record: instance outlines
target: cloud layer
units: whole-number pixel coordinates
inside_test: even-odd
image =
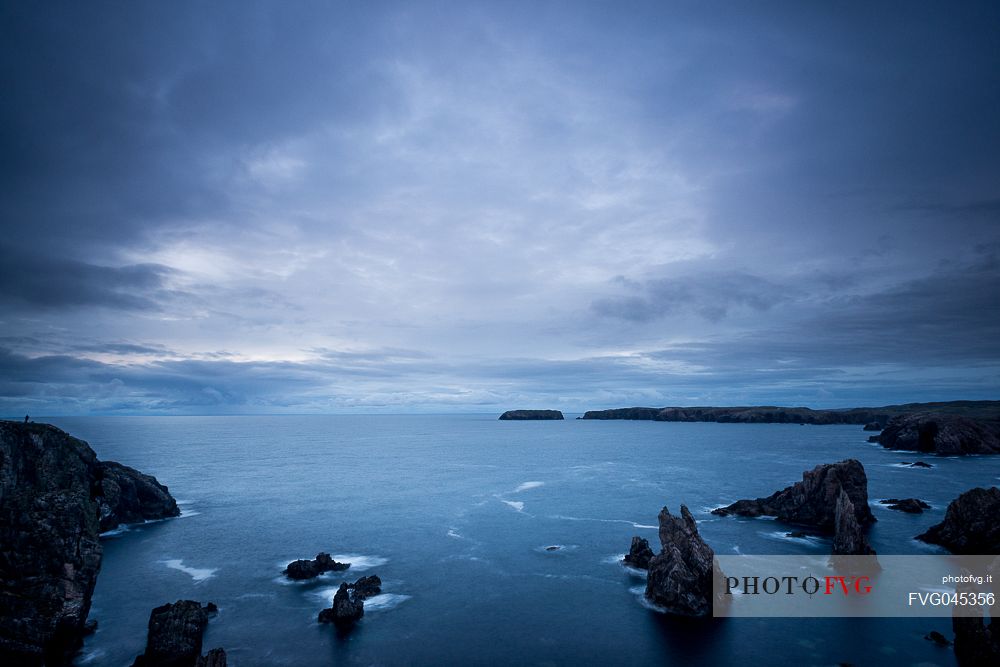
[[[513,407],[594,408],[635,404],[782,403],[834,406],[959,398],[996,398],[1000,384],[1000,130],[996,4],[820,7],[795,3],[734,3],[723,10],[682,3],[366,3],[363,7],[255,2],[10,6],[0,9],[0,76],[7,95],[0,114],[0,413],[209,413],[344,411],[491,411]]]

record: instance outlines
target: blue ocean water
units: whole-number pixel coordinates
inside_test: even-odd
[[[947,619],[729,619],[707,624],[668,618],[642,606],[643,579],[617,564],[634,534],[656,543],[656,517],[660,507],[686,504],[700,522],[700,532],[717,553],[793,554],[829,552],[828,541],[784,537],[789,529],[774,521],[713,517],[707,510],[739,498],[766,495],[797,480],[808,467],[852,457],[866,465],[871,499],[917,496],[934,509],[917,517],[876,507],[872,544],[882,554],[926,553],[931,548],[911,538],[942,518],[947,502],[969,487],[995,485],[1000,477],[1000,458],[931,459],[931,470],[898,467],[915,456],[868,445],[860,426],[697,424],[614,421],[499,422],[494,415],[413,416],[106,417],[54,418],[49,421],[90,443],[102,459],[116,460],[157,476],[183,504],[183,517],[136,527],[109,537],[91,614],[100,623],[77,664],[127,666],[143,648],[150,609],[182,597],[215,602],[221,608],[206,632],[205,647],[224,646],[233,665],[707,664],[954,664],[953,653],[922,638],[931,629],[951,636]],[[367,602],[365,618],[346,636],[315,621],[341,581],[373,573],[382,577],[384,594]],[[324,550],[354,564],[346,573],[330,573],[311,583],[289,583],[280,574],[288,560],[311,557]]]

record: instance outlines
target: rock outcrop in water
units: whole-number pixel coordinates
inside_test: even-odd
[[[941,545],[956,554],[1000,554],[1000,489],[992,487],[988,489],[982,488],[974,488],[962,494],[948,505],[944,521],[935,525],[916,538],[925,542]]]
[[[323,573],[330,571],[341,571],[346,570],[350,567],[350,563],[341,563],[336,561],[327,553],[321,552],[312,560],[308,560],[302,559],[291,562],[286,568],[283,573],[289,578],[295,580],[303,580],[313,578]]]
[[[103,528],[123,522],[140,521],[176,515],[176,503],[155,479],[125,466],[99,460],[87,443],[47,424],[0,421],[0,664],[55,665],[67,664],[88,628],[86,622],[102,556],[99,535]]]
[[[160,484],[155,477],[140,472],[130,467],[114,462],[101,462],[101,493],[98,499],[100,511],[100,528],[102,532],[113,529],[118,525],[179,516],[180,512],[176,502],[165,485]]]
[[[381,593],[381,579],[374,574],[360,578],[354,583],[343,582],[340,586],[334,597],[331,608],[320,610],[318,617],[319,623],[332,623],[340,628],[345,629],[354,625],[364,614],[364,600]]]
[[[784,522],[814,527],[829,533],[834,533],[836,528],[836,513],[840,492],[844,491],[854,510],[855,519],[861,528],[866,528],[876,521],[868,505],[867,478],[862,464],[853,458],[836,463],[819,465],[812,470],[804,472],[802,481],[764,498],[740,500],[726,507],[713,510],[713,514],[724,516],[733,515],[753,517],[764,516],[773,516]]]
[[[503,413],[498,420],[563,420],[564,417],[560,410],[511,410]]]
[[[364,600],[381,593],[381,580],[376,574],[362,577],[352,584],[348,584],[348,587],[353,589],[354,597]]]
[[[855,508],[843,487],[838,496],[835,514],[835,532],[832,546],[833,562],[837,564],[837,556],[875,555],[875,551],[871,547],[863,530],[857,519]]]
[[[647,540],[635,535],[632,539],[629,552],[624,556],[623,561],[625,565],[639,569],[648,569],[650,561],[655,555]]]
[[[866,424],[863,428],[864,431],[882,431],[882,425],[877,421],[875,422],[870,422]]]
[[[900,511],[907,513],[916,514],[922,513],[925,509],[930,509],[930,505],[923,501],[915,498],[909,498],[903,499],[891,498],[881,500],[880,504],[886,505],[890,509]]]
[[[227,661],[224,649],[214,649],[204,656],[201,655],[203,636],[208,624],[209,615],[218,611],[213,603],[202,606],[200,602],[189,600],[180,600],[174,603],[165,604],[152,610],[148,625],[147,645],[144,653],[136,658],[132,667],[225,667]]]
[[[888,422],[878,439],[879,444],[889,449],[919,451],[941,455],[1000,454],[1000,422],[994,420],[976,419],[959,416],[930,413],[918,413],[894,417]]]
[[[659,538],[663,549],[649,561],[647,585],[645,595],[653,603],[664,608],[668,613],[693,617],[712,616],[713,602],[722,603],[722,598],[713,599],[713,582],[723,578],[723,574],[714,566],[714,552],[704,541],[698,532],[696,523],[686,506],[681,505],[680,517],[673,516],[665,506],[659,514]]]

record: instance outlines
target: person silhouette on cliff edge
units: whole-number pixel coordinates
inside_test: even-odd
[[[29,415],[25,415],[24,422],[26,424],[30,423],[29,422]]]

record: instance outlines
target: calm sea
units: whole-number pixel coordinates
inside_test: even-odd
[[[919,496],[934,509],[916,517],[877,507],[871,542],[880,554],[927,553],[912,537],[941,519],[947,502],[970,487],[995,485],[1000,477],[1000,458],[931,459],[933,470],[898,467],[914,455],[886,451],[868,443],[860,426],[686,424],[618,421],[500,422],[493,415],[429,416],[98,417],[49,420],[90,443],[102,459],[116,460],[157,476],[183,505],[182,518],[139,526],[109,537],[91,614],[101,627],[86,643],[78,664],[125,666],[143,649],[150,609],[184,597],[217,603],[221,612],[210,622],[205,647],[224,646],[234,666],[283,665],[705,664],[709,665],[954,664],[953,653],[922,638],[931,629],[951,635],[948,620],[733,619],[706,624],[668,618],[642,606],[642,580],[617,564],[634,534],[656,541],[656,516],[661,506],[689,505],[707,542],[719,553],[802,554],[829,552],[829,542],[784,537],[788,529],[774,521],[713,518],[707,510],[738,498],[766,495],[799,479],[804,469],[853,456],[867,469],[871,498]],[[374,573],[382,577],[385,593],[367,602],[364,620],[345,637],[315,621],[341,580]],[[353,563],[350,570],[307,583],[287,583],[280,572],[289,560],[312,557],[321,550]]]

